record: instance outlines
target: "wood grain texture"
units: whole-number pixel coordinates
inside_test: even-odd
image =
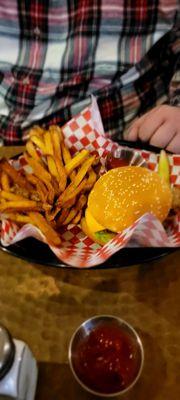
[[[0,147],[0,158],[5,157],[9,158],[22,153],[24,151],[25,147],[26,146],[15,146],[17,147],[13,146],[4,146]]]
[[[180,313],[179,309],[180,299],[180,252],[175,253],[159,261],[148,264],[119,269],[83,271],[56,268],[31,264],[0,251],[0,308],[1,322],[8,326],[14,337],[27,341],[39,363],[39,376],[36,400],[65,399],[91,399],[90,395],[83,391],[74,380],[69,369],[67,358],[68,346],[71,335],[81,322],[90,317],[97,314],[111,314],[119,316],[133,325],[141,336],[145,350],[145,365],[140,381],[125,399],[176,400],[180,398],[179,372],[180,368],[180,334],[179,329]]]
[[[67,357],[69,340],[74,330],[86,319],[97,314],[111,314],[121,317],[134,326],[141,336],[145,351],[145,362],[141,379],[125,398],[127,400],[180,400],[180,381],[179,377],[180,365],[180,332],[179,328],[180,316],[180,250],[158,261],[147,264],[134,266],[126,268],[103,270],[75,270],[56,268],[33,264],[27,262],[0,251],[0,319],[9,329],[14,337],[21,339],[28,343],[38,361],[39,374],[36,400],[92,400],[96,398],[82,390],[75,381],[69,369]]]

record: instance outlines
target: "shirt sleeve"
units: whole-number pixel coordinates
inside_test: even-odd
[[[175,55],[177,58],[177,60],[175,64],[174,73],[170,82],[169,89],[169,101],[170,105],[175,106],[180,106],[180,30],[178,24],[174,27],[173,32],[174,40],[172,44],[172,50]]]
[[[180,56],[179,58],[176,72],[174,74],[172,79],[170,83],[170,105],[175,106],[180,106]]]

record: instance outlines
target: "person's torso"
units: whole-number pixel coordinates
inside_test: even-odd
[[[0,115],[8,115],[10,109],[16,104],[19,108],[24,107],[41,116],[45,113],[49,113],[60,107],[64,107],[108,85],[115,79],[122,76],[136,64],[163,35],[171,29],[174,23],[176,14],[178,1],[174,0],[130,0],[126,1],[118,0],[79,0],[75,1],[59,0],[40,0],[22,1],[0,0]]]

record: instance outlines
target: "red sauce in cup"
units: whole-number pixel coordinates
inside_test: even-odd
[[[106,158],[106,169],[108,170],[113,169],[119,167],[128,166],[129,164],[129,160],[127,158],[121,157],[123,158],[114,157],[113,154],[109,153]]]
[[[105,394],[109,394],[119,392],[128,387],[134,380],[138,374],[141,362],[141,356],[140,351],[134,338],[127,332],[120,327],[113,325],[109,325],[104,323],[104,324],[97,327],[82,341],[81,341],[76,349],[76,353],[73,357],[73,364],[76,374],[83,383],[92,390]]]

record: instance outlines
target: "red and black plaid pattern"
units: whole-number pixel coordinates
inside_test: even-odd
[[[7,129],[8,140],[11,142],[16,141],[21,138],[22,133],[20,127],[21,122],[24,121],[31,110],[35,102],[36,93],[39,81],[42,73],[46,52],[48,33],[48,2],[43,0],[33,1],[30,2],[18,0],[17,4],[18,8],[19,36],[19,49],[18,58],[16,64],[12,66],[12,82],[6,94],[5,100],[10,112],[7,126],[7,120],[2,117],[2,130]]]
[[[1,45],[0,64],[0,134],[6,144],[21,143],[23,131],[37,121],[43,124],[58,123],[62,125],[80,110],[84,108],[84,101],[89,100],[91,93],[96,96],[107,135],[114,138],[121,138],[132,120],[160,102],[170,102],[175,105],[179,104],[179,92],[177,80],[173,79],[175,73],[179,68],[178,62],[179,48],[178,0],[126,0],[33,0],[29,1],[21,0],[0,0],[0,41]]]

